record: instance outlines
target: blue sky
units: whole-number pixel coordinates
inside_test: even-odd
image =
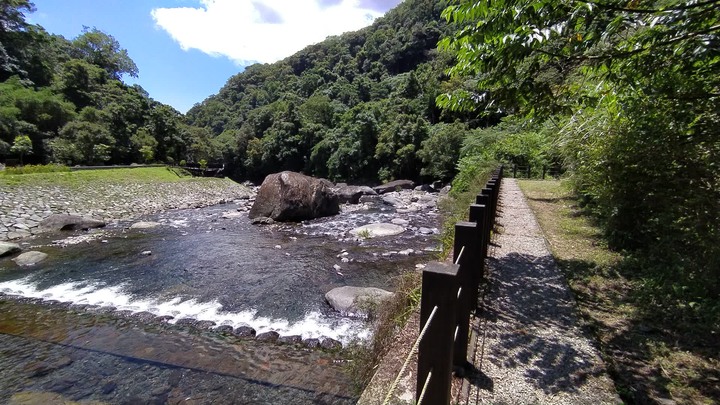
[[[38,10],[27,16],[28,21],[43,26],[48,32],[72,39],[81,34],[83,26],[95,27],[115,37],[140,69],[138,79],[126,78],[126,83],[138,83],[156,100],[169,104],[184,113],[193,105],[218,92],[230,76],[242,71],[245,66],[254,62],[270,63],[286,57],[310,44],[319,42],[328,36],[363,28],[402,0],[32,0]]]

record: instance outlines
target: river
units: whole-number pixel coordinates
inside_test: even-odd
[[[48,259],[30,268],[19,268],[9,259],[0,259],[0,360],[0,402],[21,401],[28,396],[58,395],[67,400],[88,400],[112,403],[244,403],[263,404],[286,403],[353,403],[357,400],[343,352],[313,349],[301,344],[280,344],[240,338],[219,332],[216,328],[250,326],[260,333],[274,330],[282,336],[299,336],[303,339],[332,338],[346,345],[367,340],[371,331],[364,320],[340,315],[327,304],[323,295],[332,288],[347,285],[391,288],[392,278],[432,258],[437,243],[436,236],[418,229],[438,227],[436,209],[406,210],[379,203],[353,207],[337,216],[294,224],[252,226],[246,216],[247,203],[239,202],[197,209],[168,211],[142,219],[161,224],[151,229],[129,229],[130,222],[117,222],[100,231],[66,237],[42,237],[25,242],[23,249],[47,252]],[[406,224],[407,231],[397,236],[373,239],[353,238],[346,232],[354,227],[374,222],[394,221]],[[214,322],[215,327],[195,328],[188,319]]]

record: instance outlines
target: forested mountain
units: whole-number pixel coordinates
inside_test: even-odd
[[[286,169],[338,180],[383,180],[398,178],[450,179],[454,173],[465,124],[450,124],[456,116],[444,116],[435,105],[435,98],[443,89],[444,71],[452,61],[438,54],[436,49],[439,38],[449,33],[449,28],[440,17],[443,2],[435,0],[406,0],[367,28],[326,39],[274,64],[254,65],[229,79],[219,93],[194,106],[187,114],[188,123],[211,131],[216,136],[226,162],[230,165],[236,177],[261,180],[266,174]]]
[[[138,76],[138,68],[114,37],[94,28],[86,28],[82,34],[71,40],[47,33],[41,26],[28,24],[25,14],[35,10],[29,0],[9,0],[0,2],[0,157],[25,159],[25,163],[106,164],[125,164],[135,162],[176,161],[181,159],[196,160],[210,158],[211,140],[209,133],[191,128],[184,123],[182,115],[171,107],[155,101],[139,85],[129,86],[122,82],[123,75]]]

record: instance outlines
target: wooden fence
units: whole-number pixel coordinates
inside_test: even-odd
[[[479,287],[483,280],[485,259],[488,253],[488,247],[496,216],[500,186],[503,175],[503,166],[493,172],[491,179],[476,197],[475,203],[469,206],[468,221],[458,222],[455,226],[453,264],[434,262],[427,265],[423,272],[422,280],[421,313],[419,344],[416,400],[418,404],[450,404],[452,371],[454,367],[466,368],[468,364],[467,359],[470,314],[477,307]]]

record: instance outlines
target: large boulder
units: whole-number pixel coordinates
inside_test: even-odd
[[[334,190],[335,193],[338,197],[339,203],[343,203],[358,204],[360,199],[364,195],[377,195],[377,193],[371,188],[367,186],[346,186],[341,187]]]
[[[414,185],[414,182],[410,180],[395,180],[373,188],[378,194],[382,194],[394,191],[401,189],[413,189]]]
[[[51,231],[63,231],[86,230],[92,228],[104,227],[106,223],[100,220],[73,215],[61,214],[53,214],[41,221],[40,224],[40,228]]]
[[[279,173],[271,174],[266,177],[259,190],[254,203],[249,213],[249,218],[267,217],[277,221],[299,221],[338,214],[339,210],[338,198],[326,184],[318,179],[294,172],[286,171]]]
[[[337,311],[345,315],[367,315],[369,309],[382,301],[392,297],[393,293],[385,290],[373,287],[365,287],[343,286],[331,290],[326,293],[325,297],[328,303]]]
[[[4,242],[0,241],[0,257],[7,255],[9,255],[20,251],[21,249],[19,245],[14,243]]]

